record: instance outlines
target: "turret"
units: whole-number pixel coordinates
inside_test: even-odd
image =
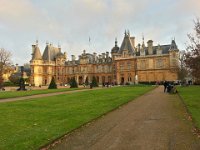
[[[171,41],[170,50],[177,50],[178,48],[176,44],[175,39],[174,39]]]
[[[42,58],[40,50],[38,46],[38,42],[36,39],[36,45],[33,44],[32,47],[32,60],[42,60]]]
[[[169,51],[170,59],[170,67],[177,67],[178,63],[179,51],[175,41],[175,40],[176,39],[172,40]]]

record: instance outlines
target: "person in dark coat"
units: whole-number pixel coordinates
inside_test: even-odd
[[[164,94],[166,91],[168,86],[168,82],[166,81],[164,81]]]

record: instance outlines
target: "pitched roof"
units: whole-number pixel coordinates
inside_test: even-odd
[[[162,50],[162,54],[168,54],[170,49],[171,45],[160,45],[160,49]],[[158,47],[159,46],[153,46],[153,55],[155,55],[157,51]],[[143,48],[145,49],[146,55],[148,55],[148,47]],[[141,54],[137,53],[137,57],[138,56]]]
[[[125,35],[125,36],[121,45],[119,52],[121,54],[123,50],[128,50],[128,53],[133,54],[134,54],[134,42],[133,44],[134,40],[134,37],[130,37],[129,35]]]
[[[177,46],[175,40],[172,40],[170,48],[171,50],[174,49],[174,50],[179,48]]]
[[[51,44],[49,45],[50,44],[46,45],[45,49],[43,53],[43,57],[42,55],[43,60],[49,60],[53,61],[55,58],[60,52],[59,48],[53,47]]]
[[[35,45],[35,46],[32,59],[35,60],[41,60],[42,58],[40,50],[38,46],[39,45]]]

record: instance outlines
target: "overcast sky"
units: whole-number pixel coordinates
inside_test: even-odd
[[[76,55],[76,58],[85,49],[89,53],[97,52],[98,54],[103,52],[110,51],[114,44],[115,38],[118,38],[118,45],[121,45],[125,29],[129,29],[131,36],[136,37],[136,44],[142,42],[142,33],[144,36],[145,42],[150,39],[154,40],[154,45],[171,43],[171,39],[175,37],[179,49],[185,49],[185,43],[188,41],[187,34],[192,32],[194,27],[193,21],[196,17],[200,17],[200,0],[55,0],[0,0],[0,46],[12,52],[12,60],[13,64],[17,63],[21,65],[30,61],[32,51],[31,46],[38,39],[41,52],[42,54],[43,52],[47,41],[56,46],[60,44],[63,52],[67,52],[68,59],[71,59],[71,55]]]

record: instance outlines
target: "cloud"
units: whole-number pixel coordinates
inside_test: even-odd
[[[181,1],[166,0],[162,1],[158,0],[142,0],[138,1],[134,0],[63,0],[56,1],[42,0],[14,0],[10,1],[6,0],[0,0],[1,9],[0,10],[0,45],[8,49],[12,50],[14,62],[19,63],[28,62],[31,58],[31,45],[38,37],[40,46],[42,53],[45,46],[46,40],[55,44],[53,45],[61,44],[63,51],[67,52],[69,56],[73,54],[78,55],[85,49],[89,52],[95,51],[99,53],[109,51],[114,45],[114,40],[117,36],[120,45],[123,38],[124,29],[129,29],[132,36],[135,36],[137,42],[142,42],[142,33],[144,34],[145,40],[152,39],[155,44],[169,44],[172,37],[176,37],[178,45],[182,45],[187,39],[187,33],[191,31],[193,27],[192,19],[195,19],[196,15],[200,14],[200,2],[196,0],[179,0]],[[91,42],[89,45],[89,36],[91,38]]]

